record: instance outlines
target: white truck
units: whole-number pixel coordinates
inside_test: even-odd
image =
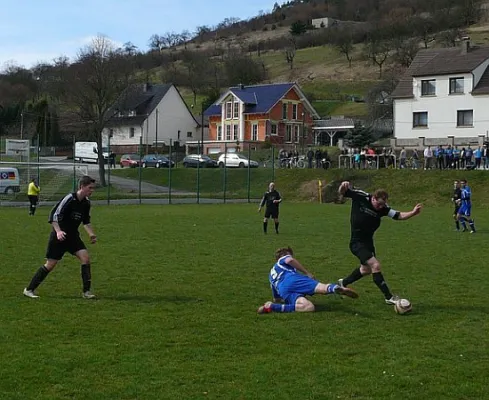
[[[75,148],[74,161],[82,163],[98,163],[98,146],[96,142],[75,142]],[[103,146],[102,149],[104,159],[107,164],[109,157],[108,148]]]

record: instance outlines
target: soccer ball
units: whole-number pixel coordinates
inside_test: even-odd
[[[394,308],[397,314],[405,314],[411,312],[412,308],[412,305],[410,301],[406,299],[400,299],[399,301],[394,304]]]

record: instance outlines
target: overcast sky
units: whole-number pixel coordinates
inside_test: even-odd
[[[0,36],[0,70],[11,62],[29,68],[40,61],[51,63],[53,59],[63,55],[72,58],[76,56],[79,49],[89,44],[94,37],[100,34],[105,35],[118,45],[130,41],[143,51],[148,50],[148,42],[151,35],[174,31],[179,33],[186,29],[193,33],[196,27],[203,25],[214,26],[228,17],[247,19],[257,15],[260,10],[271,10],[274,2],[263,0],[229,1],[215,0],[59,0],[0,0],[1,11]]]

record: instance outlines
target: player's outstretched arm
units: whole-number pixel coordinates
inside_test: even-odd
[[[416,206],[411,211],[407,212],[400,212],[399,217],[396,219],[401,220],[406,220],[411,218],[419,214],[421,211],[423,207],[422,204],[416,204]]]

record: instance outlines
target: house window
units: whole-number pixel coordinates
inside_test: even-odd
[[[297,112],[298,106],[297,104],[293,104],[292,107],[292,118],[293,120],[297,120]]]
[[[472,127],[473,125],[473,110],[458,110],[457,113],[457,127]]]
[[[300,127],[299,125],[295,125],[294,128],[294,134],[295,142],[298,143],[299,143],[300,139]]]
[[[292,142],[292,127],[291,125],[287,125],[286,128],[286,142]]]
[[[436,80],[432,79],[434,80],[422,80],[421,95],[424,96],[432,96],[436,95]]]
[[[112,129],[110,129],[109,132],[109,138],[113,138],[114,134],[114,130]]]
[[[428,112],[414,112],[413,115],[413,128],[422,127],[427,127],[428,125]]]
[[[278,124],[271,124],[270,129],[271,136],[272,135],[276,135],[278,134],[277,125]]]
[[[136,111],[132,110],[130,110],[128,115],[131,117],[136,116]]]
[[[187,138],[192,138],[192,134],[193,135],[191,131],[188,131],[187,134]]]
[[[233,140],[238,140],[238,133],[239,125],[235,124],[234,126],[233,124]]]
[[[450,78],[449,83],[450,87],[449,88],[449,93],[451,94],[464,93],[464,78],[459,77],[457,78]]]
[[[233,118],[235,119],[239,119],[239,106],[240,104],[238,102],[234,102],[233,105]]]
[[[225,108],[226,114],[226,119],[231,119],[232,117],[232,102],[225,103],[226,110]]]
[[[258,139],[258,126],[257,124],[253,124],[252,127],[252,136],[251,140],[253,141],[257,141]]]
[[[218,141],[222,141],[223,137],[222,136],[222,127],[221,125],[217,125],[217,139]]]
[[[283,103],[282,106],[282,119],[286,120],[287,118],[288,120],[288,110],[287,103]]]
[[[135,130],[132,126],[130,129],[129,136],[129,138],[133,138],[135,134]]]
[[[226,128],[226,140],[229,141],[231,140],[231,125],[226,125],[225,130]]]

